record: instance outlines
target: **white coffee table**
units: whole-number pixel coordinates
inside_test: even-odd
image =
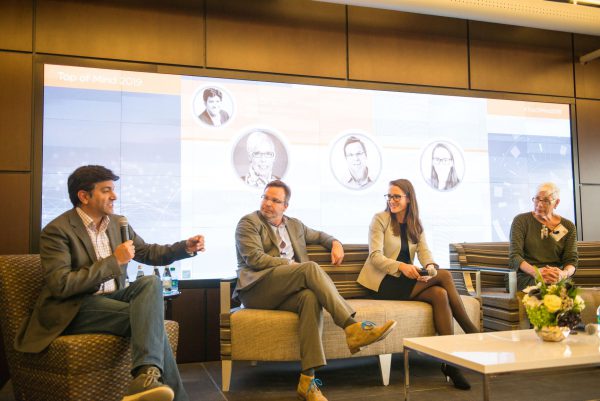
[[[571,368],[600,365],[600,334],[590,335],[583,333],[570,336],[561,342],[556,343],[540,341],[533,329],[457,335],[409,338],[404,338],[405,400],[409,401],[409,351],[415,351],[435,358],[441,361],[482,374],[483,378],[483,397],[484,401],[489,401],[489,379],[494,376],[516,372]]]

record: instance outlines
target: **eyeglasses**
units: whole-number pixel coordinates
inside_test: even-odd
[[[537,197],[533,197],[532,200],[532,201],[534,204],[541,203],[545,205],[549,205],[554,202],[554,200],[545,198],[547,199]]]
[[[404,196],[404,198],[408,198],[408,196],[407,195],[391,194],[385,194],[384,197],[389,201],[400,201]]]
[[[345,154],[345,157],[348,158],[359,158],[365,155],[365,152],[358,152],[354,153],[349,153]]]
[[[258,158],[271,159],[275,157],[275,153],[273,152],[252,152],[251,154],[252,158]]]
[[[432,160],[433,164],[442,165],[447,165],[451,164],[452,160],[451,158],[440,158],[434,157]]]
[[[261,198],[264,202],[266,202],[270,201],[275,204],[284,204],[285,202],[285,201],[274,198],[271,198],[265,195],[262,195]]]

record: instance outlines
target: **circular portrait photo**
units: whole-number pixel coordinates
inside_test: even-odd
[[[249,186],[263,189],[267,183],[274,180],[283,178],[287,170],[289,158],[287,149],[282,139],[281,135],[270,129],[260,128],[254,128],[243,133],[233,145],[232,159],[232,163],[237,174],[244,183]]]
[[[458,146],[447,140],[436,140],[425,147],[421,155],[421,160],[420,164],[422,176],[428,185],[432,188],[439,191],[450,191],[457,187],[461,182],[463,178],[465,170],[465,166],[463,154]]]
[[[192,111],[196,121],[204,126],[211,127],[219,127],[227,124],[231,119],[234,110],[232,98],[228,93],[221,88],[214,86],[206,86],[198,89],[193,96]]]
[[[330,146],[330,166],[332,173],[338,182],[343,186],[349,189],[356,190],[362,190],[367,188],[377,181],[381,171],[381,153],[377,145],[367,134],[356,132],[348,132],[342,134],[335,139]]]

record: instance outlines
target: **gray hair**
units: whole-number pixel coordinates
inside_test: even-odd
[[[255,131],[250,133],[247,139],[246,146],[246,150],[249,155],[253,152],[259,144],[265,143],[269,143],[274,149],[275,147],[273,141],[269,135],[261,131]]]
[[[537,192],[546,192],[550,194],[554,200],[559,199],[560,197],[560,190],[556,184],[552,182],[547,182],[540,184],[537,188]]]

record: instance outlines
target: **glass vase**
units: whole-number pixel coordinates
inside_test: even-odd
[[[568,327],[550,326],[542,326],[544,327],[534,329],[539,338],[544,341],[553,342],[559,342],[563,340],[569,336],[570,330]]]

